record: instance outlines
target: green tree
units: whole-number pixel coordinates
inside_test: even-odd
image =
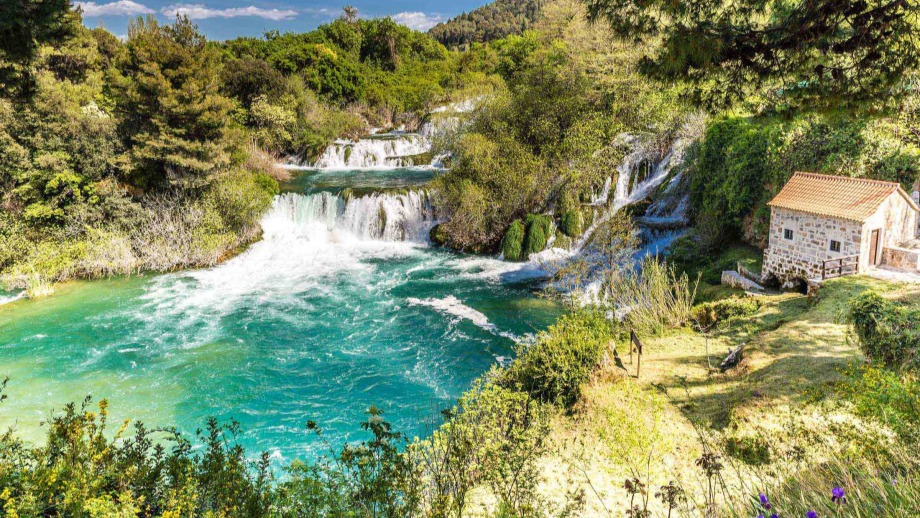
[[[592,19],[605,19],[617,36],[635,41],[660,40],[660,44],[644,58],[643,67],[646,73],[668,81],[678,79],[695,85],[699,94],[715,105],[725,105],[743,98],[753,87],[779,98],[777,102],[810,107],[836,105],[854,106],[886,99],[893,94],[900,94],[899,84],[905,74],[915,68],[920,58],[920,31],[917,24],[920,5],[917,0],[741,0],[694,0],[679,2],[663,0],[585,0]]]
[[[0,95],[16,95],[29,93],[34,85],[32,76],[29,66],[36,58],[39,48],[44,44],[62,41],[75,33],[80,23],[79,15],[73,11],[70,0],[4,0],[0,5]]]
[[[136,180],[142,186],[196,189],[206,186],[219,173],[229,168],[238,145],[232,137],[229,124],[232,102],[218,92],[220,72],[219,55],[186,17],[178,17],[174,25],[161,25],[151,17],[134,21],[129,25],[128,56],[119,106],[123,119],[123,128],[130,146]]]

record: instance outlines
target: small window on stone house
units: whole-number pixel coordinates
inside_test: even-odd
[[[794,234],[793,230],[789,229],[784,229],[784,239],[789,240],[793,240],[794,236]]]
[[[831,252],[838,252],[838,254],[841,250],[841,242],[836,240],[831,239],[830,242],[829,248]]]

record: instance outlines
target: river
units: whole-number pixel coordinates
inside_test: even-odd
[[[358,426],[371,404],[383,409],[385,418],[410,436],[426,434],[424,422],[448,406],[495,362],[512,355],[514,341],[545,329],[561,314],[558,305],[535,296],[532,272],[518,271],[495,259],[462,255],[431,247],[425,238],[435,219],[423,190],[400,195],[370,195],[345,202],[333,193],[345,187],[413,186],[436,173],[416,168],[382,170],[305,171],[289,183],[263,220],[264,238],[242,254],[212,269],[74,283],[62,286],[52,298],[12,301],[0,305],[0,374],[11,377],[0,409],[0,426],[14,426],[25,439],[42,440],[41,422],[54,410],[88,395],[110,401],[110,421],[116,429],[123,419],[140,419],[150,426],[176,426],[187,434],[204,425],[209,416],[241,423],[240,441],[250,452],[268,451],[279,464],[298,458],[313,458],[326,447],[304,427],[311,419],[324,429],[324,437],[333,446],[364,437]]]

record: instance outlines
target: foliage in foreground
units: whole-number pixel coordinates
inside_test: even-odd
[[[594,311],[564,316],[546,332],[538,336],[536,345],[519,347],[517,359],[501,378],[501,384],[524,391],[536,400],[569,408],[580,399],[582,385],[586,383],[603,359],[613,337],[611,326],[602,313]]]
[[[660,43],[643,58],[642,65],[645,73],[664,80],[682,80],[695,86],[699,96],[712,105],[725,106],[742,99],[751,102],[761,96],[788,106],[854,106],[872,102],[883,105],[892,97],[909,89],[900,81],[920,63],[920,46],[918,40],[918,2],[868,2],[860,0],[819,0],[809,1],[759,0],[692,0],[686,1],[584,0],[593,19],[604,19],[618,37],[630,40],[659,39]]]
[[[540,490],[545,476],[541,463],[551,452],[551,424],[557,411],[575,403],[607,351],[610,324],[597,312],[570,314],[524,349],[510,368],[496,368],[448,409],[427,440],[410,442],[385,421],[380,411],[372,407],[362,428],[370,437],[329,451],[313,462],[295,461],[276,479],[266,454],[254,457],[237,445],[238,426],[211,421],[191,439],[171,430],[150,430],[138,423],[129,435],[126,422],[113,432],[108,427],[105,401],[94,412],[87,399],[82,406],[68,405],[47,422],[48,440],[45,446],[30,446],[17,439],[12,431],[0,436],[0,505],[6,516],[225,516],[232,517],[407,516],[456,517],[481,506],[481,490],[495,497],[495,516],[578,516],[586,495],[572,488],[564,502],[550,502]],[[623,398],[622,414],[611,413],[600,439],[622,454],[617,461],[635,469],[625,483],[632,516],[695,515],[749,516],[770,511],[785,516],[803,516],[809,511],[871,517],[884,510],[895,516],[910,516],[917,510],[920,478],[915,455],[918,389],[916,381],[894,371],[873,367],[855,369],[841,387],[842,400],[827,410],[829,414],[852,407],[855,414],[884,428],[823,417],[792,420],[782,431],[770,431],[745,443],[763,449],[769,465],[707,431],[699,431],[699,454],[693,472],[676,472],[666,481],[645,476],[648,462],[661,462],[666,451],[659,451],[666,395],[625,377],[614,383]],[[316,423],[306,422],[307,431],[323,436]]]

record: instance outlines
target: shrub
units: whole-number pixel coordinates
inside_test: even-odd
[[[566,407],[572,406],[580,397],[582,384],[588,381],[592,373],[602,359],[608,343],[612,336],[610,324],[601,313],[585,311],[565,316],[538,337],[537,341],[529,346],[519,346],[517,359],[503,377],[502,383],[527,392],[536,400]]]
[[[524,259],[528,258],[531,254],[538,253],[545,249],[552,230],[552,220],[549,216],[534,214],[529,214],[525,220],[526,232],[524,243]]]
[[[885,299],[877,293],[870,291],[857,296],[850,304],[847,319],[852,326],[858,339],[860,348],[869,359],[894,368],[905,367],[916,368],[917,353],[920,348],[920,329],[915,325],[920,319],[920,310],[904,306]]]
[[[515,220],[510,226],[506,232],[502,242],[502,250],[505,260],[512,261],[519,261],[525,258],[523,250],[525,230],[524,223],[520,220]]]
[[[692,314],[692,319],[699,324],[705,327],[715,324],[722,325],[730,323],[734,319],[751,315],[758,311],[762,307],[763,303],[760,298],[750,297],[744,298],[733,296],[729,298],[702,304],[695,307]]]

